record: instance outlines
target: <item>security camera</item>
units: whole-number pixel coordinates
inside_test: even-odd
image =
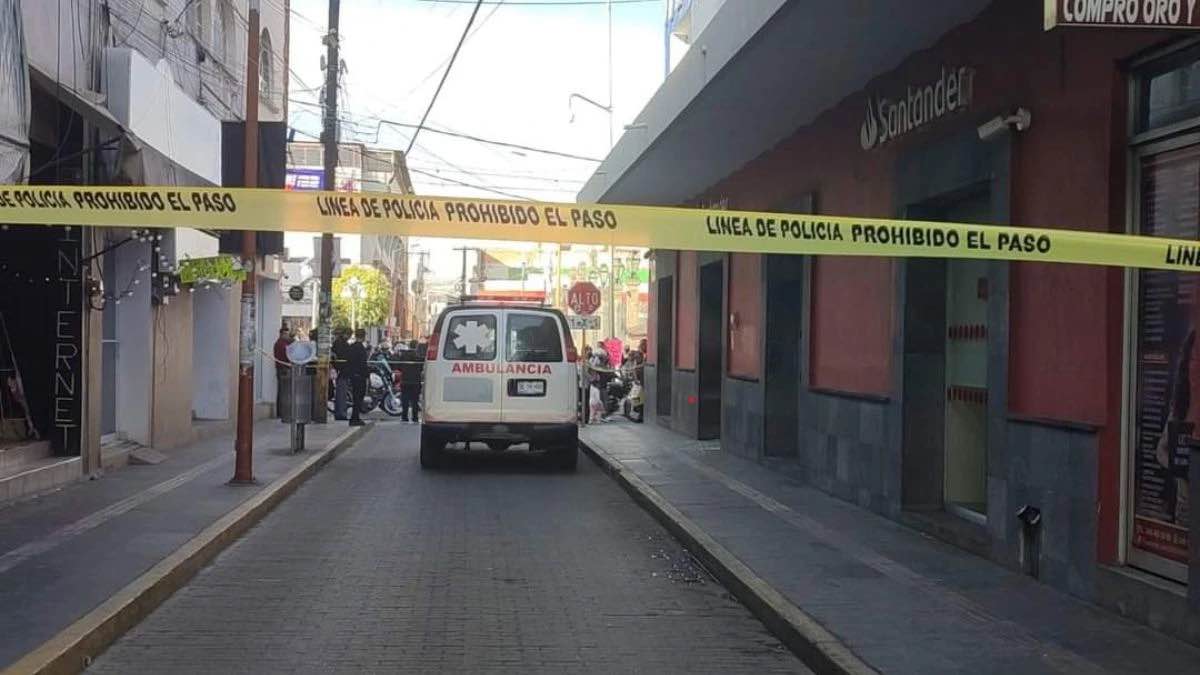
[[[1030,111],[1024,108],[1018,108],[1015,112],[1007,116],[998,116],[989,120],[977,128],[979,138],[984,141],[990,141],[1010,131],[1025,131],[1031,127],[1032,119]]]

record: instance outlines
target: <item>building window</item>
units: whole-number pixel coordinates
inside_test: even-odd
[[[273,103],[273,89],[274,71],[273,50],[270,35],[268,29],[263,29],[261,33],[259,56],[259,74],[260,96],[263,101],[269,104]]]
[[[1200,280],[1193,274],[1139,269],[1132,273],[1133,310],[1129,318],[1131,411],[1127,440],[1130,486],[1127,517],[1127,558],[1132,564],[1186,583],[1189,545],[1188,463],[1194,447],[1200,446]],[[1136,72],[1134,105],[1135,135],[1132,142],[1134,234],[1193,240],[1200,238],[1200,49],[1189,49],[1155,62]]]
[[[216,10],[212,12],[211,36],[209,41],[210,51],[215,54],[226,67],[230,67],[234,50],[233,11],[231,6],[227,0],[217,0]]]
[[[208,0],[195,0],[187,7],[187,27],[190,33],[201,42],[205,42],[203,28],[208,25],[208,18],[211,11]]]

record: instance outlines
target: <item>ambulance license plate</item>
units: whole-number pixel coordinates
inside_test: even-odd
[[[516,382],[516,394],[519,396],[544,396],[546,392],[546,382],[543,380],[521,380]]]

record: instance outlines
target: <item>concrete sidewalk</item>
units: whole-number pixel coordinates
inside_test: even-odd
[[[223,434],[167,452],[167,459],[158,465],[133,465],[109,473],[100,479],[69,485],[57,491],[0,508],[0,614],[0,670],[59,633],[250,498],[272,488],[272,483],[319,451],[337,442],[350,431],[345,424],[309,425],[305,452],[293,455],[289,449],[289,428],[279,421],[267,419],[255,423],[255,486],[229,486],[234,460],[232,434]]]
[[[780,617],[790,616],[797,639],[788,641],[798,653],[818,654],[814,670],[860,672],[873,668],[886,673],[1017,673],[1062,672],[1167,673],[1200,672],[1200,649],[1168,637],[800,483],[756,463],[722,453],[717,442],[697,442],[651,424],[605,424],[581,429],[581,442],[661,519],[674,519],[699,533],[697,538],[726,557],[698,554],[712,565],[742,569],[751,582],[728,584],[751,606],[778,635]]]

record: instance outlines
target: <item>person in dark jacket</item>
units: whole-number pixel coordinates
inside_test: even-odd
[[[280,328],[278,337],[273,346],[273,356],[277,386],[276,414],[281,416],[283,411],[278,398],[280,392],[284,391],[284,378],[289,374],[290,364],[287,354],[287,348],[294,341],[288,328],[285,324]]]
[[[355,333],[355,341],[349,344],[346,350],[348,375],[351,381],[352,391],[352,403],[350,409],[349,426],[361,426],[365,424],[361,418],[361,408],[359,404],[366,395],[366,379],[368,375],[368,350],[365,342],[366,336],[366,329],[358,329]]]
[[[402,409],[401,418],[406,421],[419,422],[419,401],[421,392],[425,354],[421,352],[417,340],[411,340],[406,349],[401,352],[401,401]]]
[[[334,393],[335,406],[334,411],[335,419],[343,422],[347,419],[346,414],[347,402],[350,398],[351,380],[348,369],[348,332],[344,329],[337,329],[331,348],[331,364],[337,375]],[[357,408],[357,404],[352,407]]]

